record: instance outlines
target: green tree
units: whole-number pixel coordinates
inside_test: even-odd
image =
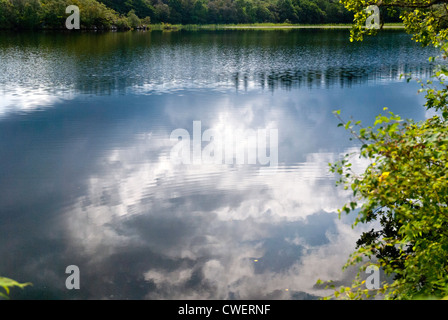
[[[342,3],[322,0],[319,0],[316,2],[318,5],[325,13],[325,23],[351,23],[353,20],[353,14],[349,11],[345,9]],[[396,20],[391,20],[394,21]]]
[[[100,0],[100,2],[104,4],[108,7],[116,11],[121,14],[125,14],[134,8],[130,7],[129,8],[129,3],[128,1],[118,0]]]
[[[161,22],[168,22],[170,19],[170,7],[166,4],[162,2],[159,2],[154,6],[155,10],[155,17],[156,21]]]
[[[43,28],[52,28],[50,29],[64,28],[67,15],[65,11],[67,6],[71,4],[68,0],[64,1],[64,0],[59,1],[53,0],[43,0],[42,3],[41,16],[43,23]]]
[[[299,21],[299,18],[297,12],[297,8],[296,8],[291,0],[278,0],[277,6],[278,8],[278,14],[280,21],[280,22],[284,22],[287,20],[291,22],[295,23]]]
[[[141,24],[145,25],[146,26],[150,26],[151,22],[151,18],[148,16],[145,17],[145,18],[141,20]]]
[[[118,14],[113,10],[107,7],[102,3],[95,0],[42,0],[39,15],[41,17],[42,27],[54,29],[55,28],[65,28],[65,23],[67,16],[66,7],[73,4],[79,7],[80,11],[81,27],[84,28],[89,28],[93,26],[101,28],[110,28],[111,25],[116,23],[119,18]]]
[[[126,0],[125,3],[126,10],[129,11],[134,10],[135,14],[139,17],[145,17],[150,16],[148,17],[153,18],[155,13],[154,12],[154,8],[149,0]]]
[[[12,26],[13,27],[19,29],[30,29],[37,28],[40,23],[40,18],[39,13],[41,8],[41,4],[39,0],[9,0],[11,4],[6,5],[7,9],[7,13],[5,13],[9,15],[9,20]]]
[[[376,221],[380,223],[380,227],[363,233],[357,243],[357,249],[351,256],[344,268],[361,262],[360,273],[369,264],[374,263],[392,277],[392,281],[384,282],[377,291],[367,290],[358,274],[351,287],[342,287],[335,291],[334,296],[354,299],[368,297],[379,293],[390,299],[444,298],[448,296],[448,121],[448,107],[447,102],[448,88],[445,83],[448,72],[445,61],[448,47],[446,35],[447,28],[439,18],[442,11],[439,5],[429,1],[422,2],[410,1],[383,2],[388,9],[404,9],[401,16],[408,32],[412,32],[414,40],[426,45],[431,44],[441,49],[441,56],[429,60],[440,61],[433,74],[436,80],[420,81],[426,100],[425,106],[429,109],[435,109],[439,114],[424,121],[405,120],[391,112],[378,116],[372,126],[362,127],[360,122],[342,121],[339,112],[335,113],[345,128],[362,144],[358,155],[369,163],[363,172],[357,173],[353,170],[349,155],[331,166],[331,171],[340,175],[339,183],[353,192],[351,201],[342,207],[340,213],[358,211],[354,225]],[[348,9],[354,11],[355,18],[350,40],[361,40],[364,35],[377,32],[360,26],[366,21],[364,9],[371,3],[366,1],[352,0],[342,0]],[[408,82],[412,79],[408,74]]]
[[[8,0],[0,0],[0,29],[7,29],[11,27],[11,23],[12,5],[10,1]]]
[[[381,11],[380,17],[383,23],[387,11],[394,15],[399,14],[399,18],[404,24],[407,32],[413,34],[413,39],[421,43],[425,46],[431,44],[438,46],[440,41],[445,41],[448,34],[448,12],[446,7],[448,0],[384,0],[380,1],[372,0],[341,0],[345,7],[354,13],[354,21],[351,33],[351,40],[362,40],[363,36],[376,34],[378,30],[365,28],[366,20],[370,14],[365,9],[371,5],[377,5]]]
[[[299,21],[302,23],[306,23],[310,24],[315,23],[322,23],[325,21],[326,13],[314,2],[306,0],[300,0],[299,2],[298,11]]]
[[[275,22],[276,20],[275,14],[274,14],[273,10],[270,10],[269,6],[269,2],[258,0],[259,1],[255,1],[255,12],[256,18],[254,19],[258,22]]]
[[[90,27],[92,26],[109,28],[114,21],[117,17],[115,11],[107,7],[102,3],[95,0],[72,0],[72,4],[76,5],[80,8],[80,13],[81,25],[84,25],[86,27]]]
[[[136,28],[140,26],[141,24],[141,22],[137,15],[136,15],[134,10],[132,10],[128,12],[127,17],[129,25],[132,28]]]
[[[194,2],[194,6],[192,12],[192,23],[195,24],[203,24],[207,22],[208,9],[207,6],[207,1],[203,0],[197,0]]]

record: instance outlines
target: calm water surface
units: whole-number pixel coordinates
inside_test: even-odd
[[[417,95],[418,84],[399,80],[399,74],[412,71],[418,77],[428,77],[431,69],[427,59],[430,53],[412,42],[402,31],[388,31],[359,43],[349,43],[347,30],[291,30],[287,31],[225,31],[82,34],[0,34],[0,275],[34,283],[32,287],[13,291],[12,298],[24,299],[312,299],[325,294],[313,286],[317,279],[347,280],[350,275],[340,272],[362,229],[350,229],[350,217],[339,220],[336,212],[350,196],[334,186],[334,178],[328,171],[328,164],[356,147],[331,113],[335,109],[368,123],[385,107],[405,117],[424,119],[423,96]],[[193,121],[201,121],[202,128],[244,133],[260,129],[278,129],[278,166],[275,171],[263,164],[177,164],[170,160],[170,152],[176,142],[170,141],[170,133],[179,127],[193,133]],[[80,290],[66,290],[65,267],[76,264],[81,270]]]

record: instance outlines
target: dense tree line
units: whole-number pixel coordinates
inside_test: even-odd
[[[65,9],[70,5],[77,5],[81,11],[80,18],[83,28],[87,28],[95,26],[101,28],[109,28],[113,25],[123,29],[128,29],[132,27],[133,18],[132,13],[125,15],[121,15],[103,4],[95,0],[0,0],[0,28],[5,29],[40,29],[45,28],[52,29],[65,27],[65,22],[68,16]]]
[[[189,24],[218,24],[283,23],[317,24],[328,23],[351,23],[354,17],[352,12],[346,9],[339,0],[125,0],[99,0],[104,4],[122,14],[134,9],[136,14],[141,17],[149,16],[154,23]],[[385,22],[399,22],[399,12],[392,13],[385,11],[381,13]]]
[[[0,29],[64,28],[66,16],[65,9],[68,5],[76,5],[80,8],[81,16],[81,24],[85,29],[94,26],[101,28],[109,28],[114,26],[120,29],[128,29],[142,24],[157,23],[186,24],[210,24],[291,23],[313,24],[330,23],[349,23],[353,21],[353,15],[337,0],[0,0]]]
[[[353,19],[353,15],[342,6],[338,1],[326,0],[129,0],[125,1],[117,0],[102,0],[100,1],[121,14],[133,9],[138,16],[149,16],[155,23],[190,24],[223,24],[256,23],[268,22],[273,23],[281,23],[285,22],[310,24],[317,23],[350,23]]]

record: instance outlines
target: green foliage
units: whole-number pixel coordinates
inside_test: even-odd
[[[441,49],[440,57],[431,57],[430,61],[438,63],[432,80],[424,81],[417,79],[422,87],[418,92],[425,92],[426,106],[438,114],[424,121],[405,120],[391,112],[377,116],[372,126],[363,127],[360,122],[343,121],[338,110],[334,113],[341,121],[340,125],[350,132],[362,144],[358,155],[369,163],[363,172],[358,173],[353,170],[349,154],[330,166],[330,170],[339,176],[337,184],[352,192],[352,199],[340,209],[339,214],[358,211],[354,225],[375,222],[379,223],[379,228],[364,232],[356,244],[356,250],[350,257],[344,268],[362,263],[361,267],[351,287],[340,287],[333,292],[332,298],[365,299],[379,294],[386,299],[448,299],[448,131],[448,87],[445,82],[448,72],[445,61],[448,49],[446,38],[447,26],[435,18],[441,11],[429,2],[412,1],[381,2],[386,6],[394,4],[399,8],[404,8],[401,15],[408,31],[412,32],[415,40],[425,45],[431,44]],[[348,8],[356,13],[350,40],[362,40],[363,35],[376,33],[376,30],[361,28],[366,18],[364,8],[373,2],[354,0],[342,0]],[[366,290],[359,274],[372,262],[393,278],[388,282],[383,282],[378,290]],[[408,74],[408,82],[413,78]],[[418,6],[424,7],[419,12]]]
[[[0,0],[0,28],[34,28],[38,27],[40,20],[39,12],[41,8],[41,4],[39,0]]]
[[[0,28],[10,28],[11,26],[11,20],[10,22],[11,16],[11,9],[12,5],[10,1],[8,0],[0,0]]]
[[[4,292],[0,291],[0,298],[7,299],[9,299],[10,289],[14,287],[18,287],[22,289],[27,286],[32,285],[31,283],[20,283],[14,280],[7,278],[3,277],[0,277],[0,288],[2,288]]]
[[[72,0],[0,0],[0,28],[9,29],[64,28],[66,16],[65,9],[68,5],[74,4],[79,6],[81,11],[81,23],[83,28],[90,28],[94,26],[107,29],[114,25],[119,27],[128,28],[136,22],[135,16],[130,22],[128,15],[132,11],[138,19],[147,18],[156,23],[184,24],[241,24],[264,23],[290,23],[313,24],[338,23],[350,23],[353,19],[353,14],[344,8],[343,4],[333,0]],[[396,19],[390,21],[400,21]]]
[[[131,28],[136,28],[141,25],[141,22],[137,15],[136,15],[134,10],[131,10],[127,15],[128,23]]]
[[[354,17],[338,1],[322,0],[154,0],[140,1],[143,5],[137,6],[137,1],[101,0],[106,5],[122,14],[126,14],[129,10],[134,9],[138,17],[149,16],[154,23],[187,24],[225,24],[270,23],[282,23],[286,21],[290,23],[350,23]],[[142,8],[147,8],[145,12]]]
[[[117,27],[117,29],[122,30],[127,30],[131,29],[131,27],[129,23],[129,19],[127,17],[123,16],[120,16],[114,19],[113,25]]]
[[[377,293],[385,294],[385,298],[406,299],[427,296],[441,298],[448,295],[448,129],[448,124],[445,117],[436,116],[421,122],[405,121],[390,111],[388,115],[378,115],[373,126],[361,127],[360,123],[343,122],[343,126],[354,134],[356,138],[363,142],[359,155],[370,163],[362,174],[353,171],[348,154],[339,162],[331,165],[331,171],[340,175],[338,183],[353,191],[353,199],[341,208],[340,213],[349,213],[359,209],[354,225],[379,220],[382,229],[363,233],[357,244],[357,249],[351,256],[345,267],[359,263],[370,258],[389,275],[395,276],[392,284],[384,284]],[[361,293],[366,294],[365,289],[361,290],[362,283],[357,278],[353,288],[358,289],[356,297]]]
[[[366,20],[370,14],[364,10],[370,5],[377,5],[381,10],[380,18],[384,21],[384,17],[389,16],[398,16],[403,23],[407,32],[413,35],[413,39],[425,46],[431,44],[437,46],[447,38],[448,16],[448,12],[446,8],[447,0],[384,0],[380,1],[374,0],[341,0],[346,9],[354,13],[354,20],[353,27],[351,31],[351,41],[358,40],[362,40],[364,35],[373,35],[377,33],[377,29],[369,29],[365,28]]]
[[[134,13],[139,17],[144,17],[148,16],[153,19],[155,13],[155,9],[150,0],[101,0],[100,2],[105,4],[108,7],[124,15],[125,14],[134,9]]]
[[[151,23],[151,18],[148,16],[145,17],[145,18],[141,20],[141,24],[147,26],[149,26]]]
[[[290,23],[292,22],[297,23],[299,19],[298,15],[297,14],[297,7],[293,5],[292,0],[279,0],[277,6],[278,4],[278,13],[280,21],[280,22],[284,22],[286,21]]]
[[[94,26],[98,27],[109,28],[117,17],[116,13],[112,10],[108,8],[103,4],[95,0],[71,0],[72,4],[76,5],[80,8],[80,13],[81,25],[87,28]]]
[[[67,16],[65,10],[67,6],[71,4],[68,0],[53,1],[44,0],[42,3],[40,16],[44,27],[53,29],[60,28],[64,27]]]
[[[121,29],[129,29],[130,25],[127,20],[130,17],[121,15],[112,9],[108,8],[105,4],[95,0],[0,0],[0,29],[64,29],[66,20],[68,16],[65,9],[70,5],[75,5],[79,7],[80,11],[81,28],[88,29],[94,27],[102,29],[108,29],[115,26]],[[132,16],[132,21],[134,24],[137,20]]]

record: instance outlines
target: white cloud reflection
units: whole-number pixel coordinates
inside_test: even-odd
[[[152,252],[176,262],[176,268],[148,267],[143,273],[144,280],[156,286],[146,294],[145,298],[214,299],[290,298],[302,292],[320,294],[312,287],[318,278],[341,278],[340,271],[360,232],[337,220],[336,210],[348,200],[349,193],[334,186],[334,180],[328,172],[328,163],[335,161],[340,155],[353,150],[346,150],[340,154],[327,152],[307,154],[303,162],[280,166],[274,175],[259,175],[260,166],[192,165],[174,165],[169,158],[169,149],[172,145],[168,138],[149,132],[137,136],[133,145],[112,150],[101,160],[108,173],[96,173],[89,176],[86,193],[67,214],[66,228],[72,242],[91,257],[91,265],[105,263],[112,256],[121,252],[126,245],[143,246]],[[279,236],[277,230],[295,223],[306,228],[308,217],[321,213],[328,223],[319,230],[321,245],[311,245],[306,235],[291,231]],[[291,237],[295,237],[291,248],[299,251],[286,254],[287,263],[271,266],[267,256],[274,254],[265,247],[272,241],[277,241],[277,251],[282,252],[282,243],[291,242]],[[235,125],[243,129],[251,124],[248,116]],[[323,228],[334,225],[334,235]],[[263,266],[257,269],[256,263]]]
[[[51,107],[57,103],[59,103],[64,100],[73,98],[74,93],[68,92],[61,92],[55,93],[51,92],[45,87],[25,87],[16,85],[18,86],[4,86],[0,90],[0,118],[4,117],[11,114],[23,113],[27,113],[42,110]]]
[[[71,144],[50,143],[61,156],[61,161],[54,161],[53,180],[57,175],[63,199],[63,214],[57,213],[57,233],[62,229],[70,264],[79,264],[87,284],[82,293],[84,298],[176,298],[233,299],[282,298],[302,299],[321,294],[313,285],[317,279],[343,279],[341,268],[361,231],[351,229],[348,222],[338,220],[336,210],[346,203],[350,193],[334,186],[334,178],[328,171],[328,163],[333,162],[345,153],[358,150],[343,143],[335,144],[344,139],[342,135],[335,134],[337,121],[331,116],[331,106],[314,93],[275,94],[255,92],[236,96],[231,94],[164,95],[142,99],[144,104],[140,110],[121,105],[127,100],[111,96],[104,108],[90,103],[82,108],[74,101],[66,107],[77,111],[70,119],[70,128],[64,136],[72,138],[76,147],[82,142],[82,148],[71,150]],[[178,128],[192,129],[193,120],[202,120],[203,128],[245,132],[262,128],[277,128],[279,132],[279,167],[271,175],[261,174],[263,167],[258,165],[176,165],[169,158],[173,143],[169,138],[171,131]],[[97,123],[85,121],[110,109],[118,109],[124,113],[111,114]],[[80,169],[71,177],[65,171],[75,163]],[[85,133],[80,139],[78,123],[89,128],[80,131]],[[355,157],[355,167],[362,168],[365,164]],[[73,197],[71,188],[63,189],[67,184],[76,189]],[[48,137],[57,136],[50,130]],[[342,99],[342,93],[332,93]],[[68,184],[63,177],[73,180]]]

